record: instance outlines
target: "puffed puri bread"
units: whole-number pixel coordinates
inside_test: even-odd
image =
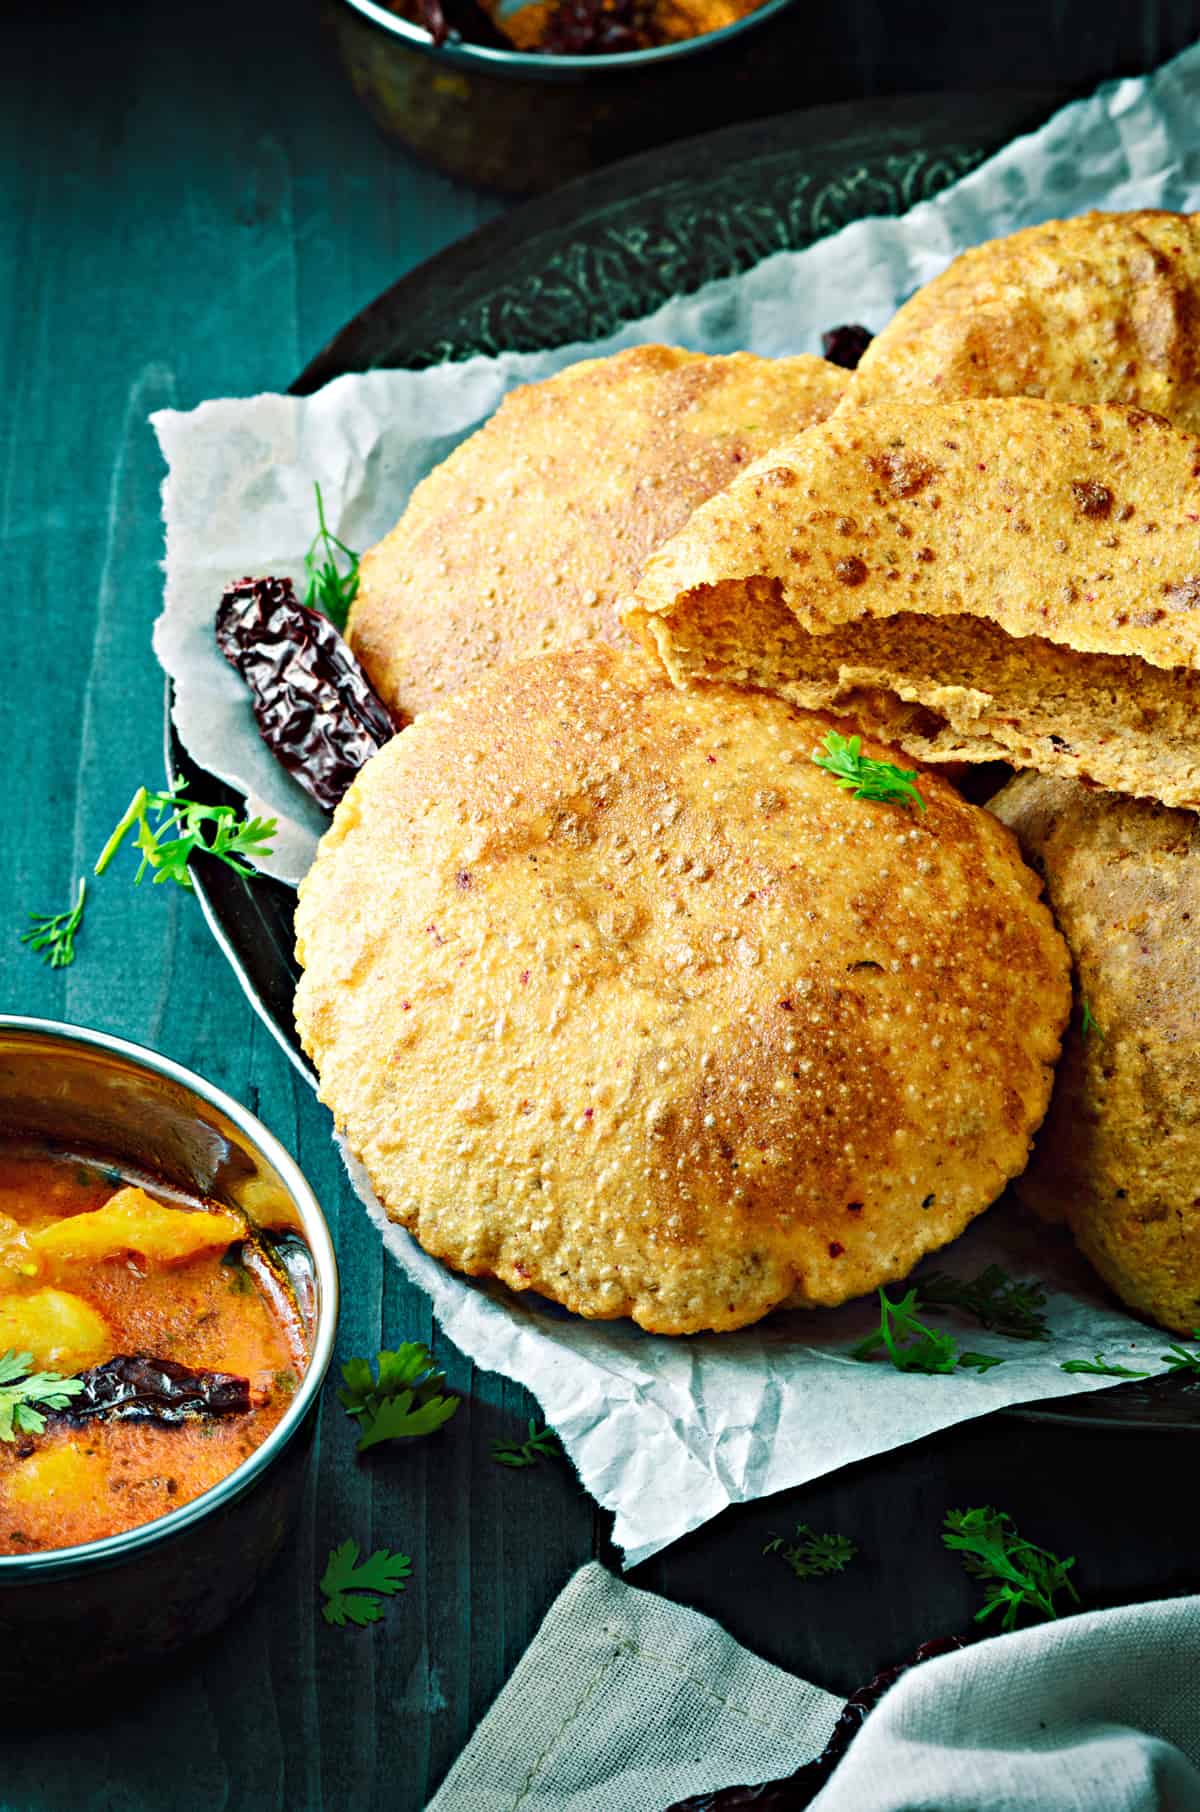
[[[691,511],[776,442],[830,415],[845,389],[847,373],[815,356],[766,359],[743,352],[716,358],[658,344],[572,365],[549,379],[513,390],[483,427],[460,445],[418,486],[396,528],[364,557],[347,633],[354,651],[393,713],[407,719],[497,664],[588,642],[622,640],[619,613],[652,551],[687,521]]]
[[[1045,1219],[1065,1219],[1084,1253],[1124,1302],[1170,1329],[1187,1335],[1200,1325],[1200,968],[1196,956],[1196,931],[1200,923],[1200,820],[1193,814],[1090,789],[1076,781],[1025,774],[1016,777],[993,799],[991,809],[1017,834],[1027,858],[1044,876],[1048,896],[1075,962],[1077,999],[1048,1115],[1016,1194]]]
[[[1125,213],[1089,213],[1067,220],[1050,221],[966,251],[906,303],[868,347],[839,406],[842,411],[902,398],[917,404],[968,396],[1030,395],[1061,402],[1126,404],[1154,411],[1188,431],[1200,433],[1200,216],[1143,209]]]
[[[1200,804],[1200,441],[1153,416],[1117,407],[1058,405],[1030,399],[982,399],[920,407],[890,404],[832,419],[778,448],[705,506],[650,561],[626,621],[678,685],[717,680],[767,687],[801,706],[836,709],[926,762],[1004,760],[1018,766],[1091,778],[1107,787],[1180,805]]]
[[[762,694],[718,687],[680,694],[638,658],[594,647],[497,670],[419,719],[368,763],[339,807],[299,896],[297,1022],[327,1102],[392,1218],[453,1268],[541,1293],[591,1318],[629,1317],[660,1334],[739,1328],[779,1305],[834,1305],[906,1274],[922,1255],[956,1237],[1022,1167],[1045,1108],[1069,999],[1067,952],[1009,833],[931,773],[920,777],[927,811],[870,803],[845,793],[811,758],[830,722]]]

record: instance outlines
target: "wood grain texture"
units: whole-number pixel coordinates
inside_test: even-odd
[[[261,1114],[305,1168],[331,1216],[346,1283],[340,1357],[408,1337],[430,1338],[467,1401],[448,1431],[410,1453],[357,1465],[351,1427],[329,1395],[301,1526],[257,1598],[230,1628],[144,1686],[130,1709],[1,1745],[0,1812],[289,1807],[315,1812],[416,1812],[447,1768],[575,1565],[606,1548],[606,1526],[563,1467],[511,1474],[490,1463],[487,1444],[532,1412],[519,1389],[475,1369],[434,1330],[428,1304],[386,1259],[340,1175],[326,1117],[246,1005],[191,900],[172,889],[97,887],[73,970],[45,970],[14,941],[23,912],[62,904],[136,786],[161,774],[162,689],[148,646],[160,590],[159,459],[145,417],[155,407],[284,386],[342,322],[409,266],[493,214],[499,205],[414,164],[379,139],[350,99],[303,0],[88,6],[27,1],[6,11],[0,81],[0,537],[7,557],[9,631],[0,718],[5,764],[0,869],[0,974],[5,1009],[70,1018],[145,1042],[202,1071]],[[972,1592],[936,1538],[947,1505],[998,1499],[1051,1546],[1077,1552],[1089,1603],[1196,1586],[1194,1535],[1176,1447],[1159,1438],[1057,1432],[1009,1421],[972,1427],[723,1519],[638,1571],[637,1581],[712,1611],[761,1653],[840,1689],[969,1616]],[[906,87],[1025,80],[1077,82],[1149,64],[1200,31],[1198,8],[1180,3],[1131,7],[1028,0],[974,12],[944,3],[923,8],[918,32],[898,0],[856,0],[813,15],[812,59],[798,75],[796,103]],[[411,1587],[373,1631],[332,1631],[319,1620],[315,1581],[330,1545],[344,1536],[404,1548],[415,1560]],[[760,1549],[799,1518],[853,1535],[864,1554],[853,1575],[801,1587]]]

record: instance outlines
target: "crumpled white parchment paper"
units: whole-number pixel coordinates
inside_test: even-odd
[[[245,793],[251,810],[280,820],[270,872],[294,881],[307,869],[324,820],[258,741],[245,688],[217,652],[210,627],[217,600],[230,578],[265,571],[302,578],[303,554],[313,527],[313,480],[321,481],[329,522],[350,546],[368,547],[393,525],[414,485],[518,383],[545,376],[578,358],[652,340],[721,353],[743,347],[767,355],[819,350],[820,331],[850,315],[878,330],[903,299],[965,247],[1035,222],[1096,207],[1200,210],[1200,45],[1152,76],[1110,83],[902,218],[858,221],[806,251],[773,255],[746,274],[673,301],[602,342],[413,371],[342,377],[312,398],[224,399],[152,418],[165,457],[166,597],[153,645],[175,688],[174,722],[194,759]],[[1000,1406],[1105,1387],[1114,1380],[1061,1372],[1062,1359],[1102,1353],[1132,1368],[1156,1371],[1170,1341],[1117,1310],[1061,1235],[1025,1222],[1001,1205],[931,1263],[966,1277],[994,1259],[1015,1276],[1037,1276],[1048,1287],[1051,1342],[1018,1343],[939,1317],[971,1349],[1004,1354],[1005,1364],[983,1374],[909,1375],[847,1356],[878,1318],[873,1301],[831,1312],[782,1314],[740,1334],[664,1340],[622,1324],[587,1323],[552,1306],[457,1278],[387,1222],[360,1168],[347,1154],[351,1180],[403,1269],[431,1296],[444,1330],[476,1363],[518,1379],[536,1395],[590,1492],[617,1515],[614,1533],[631,1566],[726,1508],[806,1481]]]

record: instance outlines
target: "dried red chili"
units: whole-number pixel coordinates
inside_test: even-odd
[[[186,1416],[198,1414],[220,1415],[245,1413],[251,1405],[248,1379],[218,1372],[200,1371],[174,1361],[122,1354],[81,1374],[83,1391],[73,1398],[60,1419],[75,1421],[99,1415],[174,1423]]]
[[[332,812],[362,766],[399,728],[370,684],[349,647],[325,617],[299,602],[290,579],[246,578],[226,589],[216,615],[215,632],[221,651],[250,687],[259,732],[274,755],[321,807]]]
[[[560,0],[547,22],[540,49],[547,54],[617,54],[649,48],[663,40],[656,29],[653,6],[645,0]]]
[[[874,337],[870,331],[861,325],[848,324],[834,327],[821,335],[822,352],[826,360],[848,370],[854,370]]]

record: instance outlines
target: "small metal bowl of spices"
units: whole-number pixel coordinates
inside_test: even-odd
[[[125,1667],[149,1664],[218,1627],[248,1596],[285,1538],[301,1500],[322,1383],[331,1357],[338,1313],[338,1278],[332,1242],[318,1202],[287,1152],[247,1110],[193,1073],[121,1039],[54,1022],[0,1015],[0,1703],[11,1715],[44,1694],[46,1679],[86,1694]]]
[[[682,136],[796,105],[795,32],[788,33],[789,0],[565,0],[412,0],[410,17],[372,0],[330,0],[325,16],[355,91],[383,130],[446,172],[513,195],[545,190],[606,163]]]

